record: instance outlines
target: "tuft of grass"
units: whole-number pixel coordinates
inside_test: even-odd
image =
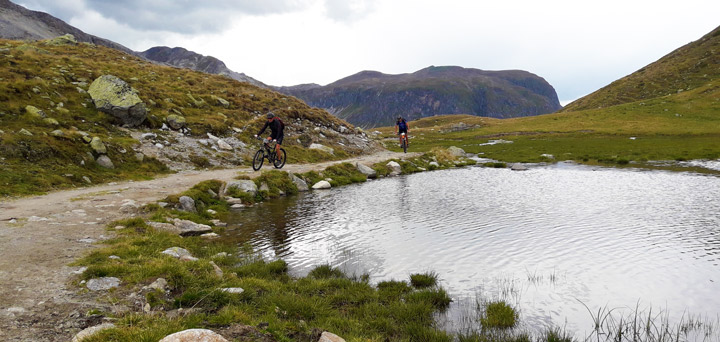
[[[495,301],[486,304],[484,315],[479,319],[483,328],[490,329],[494,328],[503,329],[511,328],[515,326],[518,315],[512,307],[503,301]]]
[[[346,276],[340,269],[332,267],[328,264],[324,264],[326,265],[321,265],[316,267],[309,272],[308,277],[319,279],[342,278],[346,278]]]
[[[428,272],[420,274],[412,274],[410,277],[410,281],[413,287],[420,289],[435,286],[437,283],[437,273],[433,272]]]

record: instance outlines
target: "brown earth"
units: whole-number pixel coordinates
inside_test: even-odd
[[[132,200],[141,205],[160,200],[171,194],[179,193],[204,180],[215,179],[226,181],[232,180],[240,172],[253,177],[261,173],[246,168],[204,171],[186,171],[149,181],[114,183],[79,189],[55,192],[46,195],[0,202],[0,341],[69,341],[76,333],[84,328],[98,324],[102,318],[90,314],[96,309],[106,312],[117,311],[110,302],[99,297],[108,295],[83,291],[73,283],[79,267],[67,266],[96,246],[97,242],[112,237],[112,232],[105,229],[108,223],[130,215],[120,210],[124,200]],[[417,155],[384,151],[346,161],[363,163],[367,165],[394,158],[400,158]],[[297,173],[323,169],[340,161],[315,164],[287,165],[282,170]],[[270,170],[266,165],[262,170]]]

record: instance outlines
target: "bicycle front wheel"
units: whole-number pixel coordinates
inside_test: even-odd
[[[286,161],[286,152],[283,148],[279,148],[279,155],[276,156],[273,162],[275,168],[279,169],[283,167],[285,165]]]
[[[402,146],[404,153],[408,152],[407,151],[407,142],[408,141],[404,140],[403,139]]]
[[[262,167],[264,160],[264,154],[262,149],[257,151],[253,159],[253,170],[257,171],[258,170]]]

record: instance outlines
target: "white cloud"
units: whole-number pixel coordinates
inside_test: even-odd
[[[141,51],[157,45],[178,46],[221,59],[232,69],[273,85],[290,85],[302,83],[326,84],[363,70],[374,70],[393,74],[414,72],[430,65],[452,65],[489,70],[522,69],[540,75],[555,87],[561,101],[569,101],[591,92],[648,64],[717,27],[720,2],[713,0],[687,0],[681,3],[667,0],[616,0],[594,1],[556,0],[541,1],[527,0],[488,1],[472,0],[229,0],[200,2],[161,0],[156,1],[66,0],[23,0],[34,9],[46,10],[89,33],[116,41],[132,49]]]

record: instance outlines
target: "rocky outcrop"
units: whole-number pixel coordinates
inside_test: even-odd
[[[112,75],[103,75],[96,79],[90,86],[88,91],[97,109],[112,116],[118,120],[121,125],[132,127],[138,126],[145,121],[147,114],[145,103],[141,100],[136,91],[132,88],[124,80]]]
[[[538,115],[553,112],[561,108],[554,88],[542,78],[529,72],[517,70],[499,71],[489,71],[451,66],[425,68],[412,74],[388,75],[373,71],[364,71],[324,86],[313,86],[279,87],[274,90],[300,98],[311,106],[323,108],[354,125],[364,127],[386,126],[394,124],[396,115],[401,114],[407,119],[413,120],[430,116],[448,114],[465,114],[501,118]]]
[[[172,66],[190,69],[207,73],[225,75],[236,80],[249,83],[264,88],[269,88],[265,84],[247,75],[230,70],[221,60],[211,56],[205,56],[180,47],[173,48],[162,46],[151,48],[138,54],[149,60]],[[223,102],[225,100],[219,99],[218,102],[227,107]]]
[[[216,333],[211,330],[203,329],[190,329],[178,332],[177,332],[167,336],[160,340],[159,342],[229,342],[223,336]]]

